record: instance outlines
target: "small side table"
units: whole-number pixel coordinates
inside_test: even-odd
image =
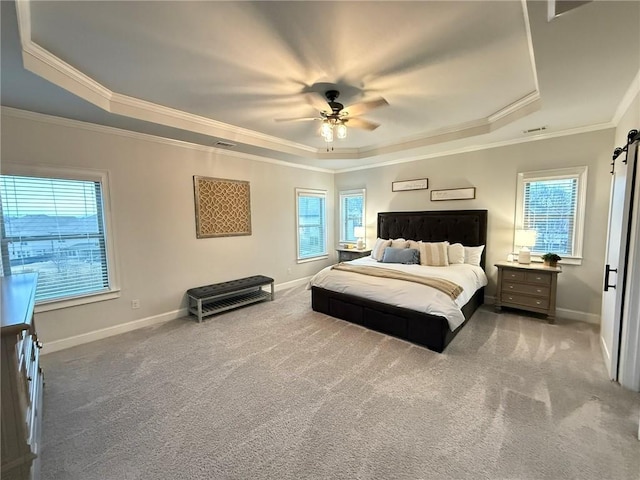
[[[494,265],[498,268],[498,279],[495,308],[499,312],[503,306],[540,313],[547,315],[549,323],[554,323],[555,319],[557,279],[557,275],[563,270],[559,267],[547,267],[540,264],[520,264],[516,262],[498,262]]]
[[[348,261],[367,256],[371,254],[371,249],[360,249],[362,250],[354,249],[349,249],[337,248],[336,250],[338,254],[338,261],[343,262]]]

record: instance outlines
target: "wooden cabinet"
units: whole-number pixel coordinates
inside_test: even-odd
[[[356,249],[346,249],[338,248],[336,250],[338,254],[338,261],[343,262],[348,261],[367,256],[371,254],[371,249],[364,249],[360,250]]]
[[[25,274],[0,277],[2,301],[1,312],[1,440],[1,480],[35,479],[39,477],[39,461],[38,457],[40,446],[42,411],[43,375],[39,362],[39,352],[41,345],[37,337],[33,315],[37,274]]]
[[[508,307],[540,313],[547,315],[549,322],[553,323],[555,319],[556,299],[557,276],[562,270],[558,267],[548,267],[538,264],[520,264],[512,262],[499,262],[494,265],[498,268],[498,281],[496,297],[496,310],[500,311],[502,307]]]

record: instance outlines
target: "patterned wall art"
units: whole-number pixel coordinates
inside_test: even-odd
[[[196,222],[196,238],[204,238],[230,236],[251,235],[250,185],[248,181],[232,180],[198,176],[194,176],[194,187]]]

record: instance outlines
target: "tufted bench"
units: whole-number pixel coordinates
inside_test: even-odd
[[[274,300],[274,279],[261,275],[257,275],[244,278],[188,289],[187,293],[189,304],[189,313],[197,316],[198,322],[202,322],[203,317],[211,315],[242,306],[266,300]],[[270,292],[265,291],[261,287],[270,285]]]

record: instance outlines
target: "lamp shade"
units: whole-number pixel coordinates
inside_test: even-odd
[[[364,248],[364,244],[365,228],[362,226],[357,226],[355,227],[354,228],[354,235],[357,239],[357,243],[356,245],[357,249],[361,249],[360,250]]]
[[[530,230],[520,229],[515,231],[514,245],[522,247],[533,247],[536,243],[537,232],[534,230]]]
[[[520,247],[518,254],[518,263],[523,264],[529,264],[531,260],[531,256],[529,248],[535,245],[536,241],[537,232],[534,230],[526,230],[523,229],[515,231],[514,241],[515,245]]]

